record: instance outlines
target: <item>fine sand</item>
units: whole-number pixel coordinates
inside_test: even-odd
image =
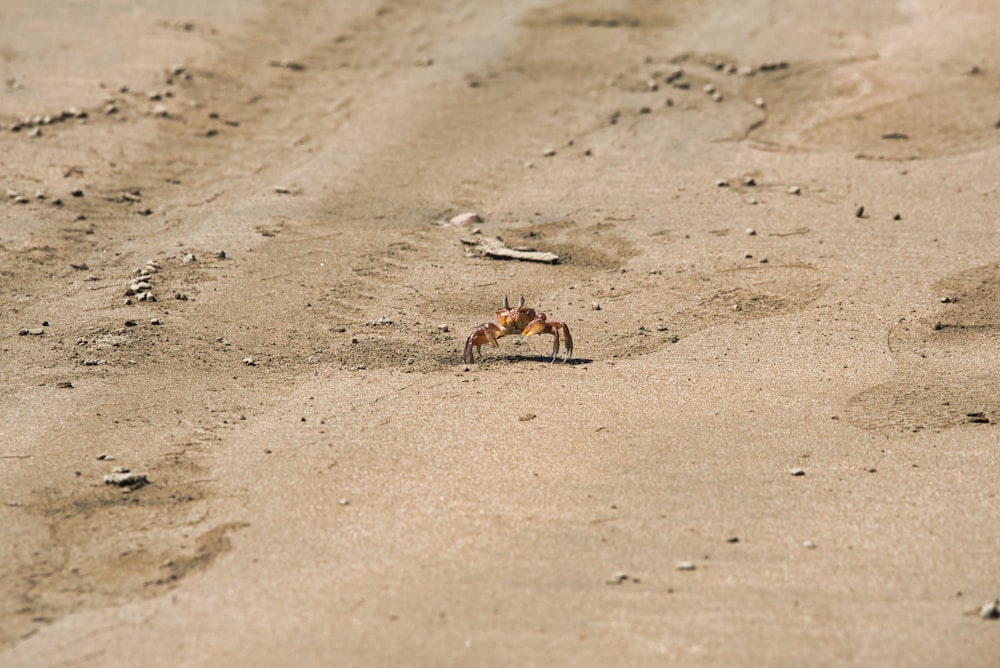
[[[0,464],[0,666],[997,666],[1000,623],[982,612],[1000,593],[1000,8],[992,0],[658,2],[651,0],[364,1],[40,2],[0,7]],[[466,335],[494,317],[505,295],[570,326],[576,348],[570,363],[548,364],[552,338],[508,336],[467,366],[461,359]],[[558,264],[488,257],[484,243],[559,255]],[[451,226],[449,220],[476,211],[482,222]]]

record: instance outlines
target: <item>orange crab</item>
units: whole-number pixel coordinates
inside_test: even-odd
[[[506,295],[503,300],[503,308],[496,313],[498,323],[485,323],[472,332],[467,339],[462,359],[467,363],[473,362],[473,347],[482,359],[481,347],[486,344],[499,347],[498,339],[506,335],[519,333],[524,336],[530,336],[534,334],[551,334],[554,338],[553,352],[551,362],[555,362],[559,352],[560,330],[565,340],[566,353],[563,362],[570,361],[573,349],[573,341],[568,325],[561,322],[547,320],[545,313],[537,313],[534,309],[525,307],[522,295],[516,308],[511,308]]]

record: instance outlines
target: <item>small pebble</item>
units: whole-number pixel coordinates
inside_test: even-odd
[[[219,250],[215,253],[215,257],[218,259],[226,259],[227,255],[225,251],[223,250]]]
[[[242,361],[245,365],[250,366],[256,366],[257,364],[255,360],[251,357],[245,357]]]
[[[153,318],[149,321],[151,325],[161,325],[162,321],[158,318]]]
[[[766,108],[766,104],[764,99],[759,97],[754,100],[754,105],[762,109]]]
[[[189,264],[196,261],[196,257],[193,253],[189,253],[184,255],[182,259],[182,264]]]
[[[1000,599],[997,599],[982,606],[980,613],[981,618],[985,620],[1000,619]]]
[[[751,227],[747,227],[745,233],[749,236],[755,236],[756,234],[756,230]]]
[[[482,218],[478,213],[472,212],[467,212],[454,216],[449,222],[450,225],[455,226],[465,226],[484,222]]]
[[[806,474],[805,473],[804,469],[800,468],[792,468],[789,473],[793,476],[803,476]]]
[[[744,181],[744,185],[749,187],[753,187],[757,185],[756,181],[754,177],[747,177]]]
[[[447,333],[451,330],[447,324],[440,324],[436,326],[438,330],[443,333]]]
[[[600,303],[594,300],[591,304],[591,309],[595,311],[599,311],[602,308]]]
[[[128,468],[116,467],[112,473],[104,476],[104,483],[121,487],[130,486],[141,486],[148,483],[148,479],[146,474],[136,473],[131,473]]]
[[[788,188],[788,193],[794,195],[798,195],[801,193],[801,189],[798,185],[793,185]]]
[[[339,505],[343,506],[347,506],[350,502],[349,499],[345,498],[340,498],[338,501]]]
[[[730,185],[728,181],[724,179],[720,179],[716,181],[715,185],[720,188],[727,187]]]
[[[802,546],[807,549],[815,549],[817,546],[815,542],[811,540],[807,540],[803,541]]]
[[[606,581],[606,584],[611,585],[619,585],[623,583],[629,579],[629,576],[625,572],[619,571],[615,571],[612,575],[610,579]]]
[[[855,217],[858,218],[863,218],[865,214],[865,207],[862,205],[857,208],[855,212]]]
[[[556,153],[555,149],[551,148],[547,149],[542,152],[543,157],[553,157],[557,154]]]
[[[535,414],[531,413],[528,413],[524,414],[519,417],[519,421],[524,422],[532,420],[536,418],[537,417]]]
[[[689,561],[678,562],[675,566],[676,570],[681,571],[692,571],[696,570],[696,566],[693,562]]]

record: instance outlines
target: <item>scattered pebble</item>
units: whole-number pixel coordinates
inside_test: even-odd
[[[724,179],[720,179],[715,182],[716,186],[721,188],[725,187],[729,187],[729,181]]]
[[[556,153],[555,149],[551,148],[549,148],[544,150],[542,154],[544,158],[545,157],[553,157],[557,154]]]
[[[44,329],[40,327],[38,328],[23,328],[19,330],[18,334],[22,336],[30,335],[33,336],[40,336],[44,334]]]
[[[159,318],[153,318],[149,321],[151,325],[161,325],[162,323],[161,319]]]
[[[451,330],[447,324],[440,324],[436,326],[438,330],[443,333],[447,333]]]
[[[128,468],[120,467],[116,467],[112,473],[104,476],[104,484],[114,485],[122,487],[140,487],[148,483],[147,474],[131,472]]]
[[[455,226],[464,226],[482,223],[484,222],[481,216],[475,212],[467,212],[454,216],[449,222],[450,225]]]
[[[807,549],[815,549],[817,546],[815,542],[811,540],[807,540],[803,541],[802,546]]]
[[[520,422],[524,422],[532,420],[536,418],[537,417],[535,414],[531,413],[527,413],[522,415],[518,418]]]
[[[189,264],[194,262],[198,259],[196,257],[193,253],[189,253],[184,255],[182,259],[182,264]]]
[[[693,562],[689,561],[682,561],[675,564],[676,570],[681,571],[692,571],[696,570],[696,566]]]
[[[788,193],[794,195],[800,195],[801,191],[800,187],[796,185],[795,185],[788,187]]]
[[[97,456],[97,460],[106,461],[111,461],[115,460],[115,456],[108,454],[101,454]]]
[[[303,64],[295,61],[281,59],[279,60],[270,60],[268,64],[272,67],[288,69],[288,70],[298,72],[304,71],[307,67]]]
[[[764,99],[759,97],[754,100],[754,105],[762,109],[766,108],[766,103]]]
[[[256,366],[257,362],[251,357],[245,357],[242,361],[245,365],[250,366]]]
[[[591,309],[595,311],[598,311],[602,308],[600,303],[596,301],[592,301],[594,302],[591,302]]]
[[[756,234],[756,230],[751,227],[747,227],[745,233],[749,236],[755,236]]]
[[[606,584],[611,585],[620,585],[627,581],[629,577],[625,572],[619,571],[615,571],[612,575],[610,579],[605,582]]]
[[[751,176],[752,177],[747,177],[744,181],[744,185],[749,187],[753,187],[757,185],[755,178]]]
[[[862,205],[857,208],[855,212],[855,217],[858,218],[863,218],[865,214],[865,207]]]
[[[57,388],[67,389],[71,389],[74,387],[71,381],[61,381],[56,383]]]
[[[223,250],[220,250],[216,251],[215,256],[218,259],[226,259],[227,255],[225,251]]]
[[[79,198],[85,197],[84,196],[84,191],[81,189],[73,189],[70,194],[74,197]]]
[[[1000,599],[996,599],[982,606],[980,610],[980,615],[982,619],[987,620],[1000,619]]]
[[[350,504],[350,503],[349,499],[345,498],[340,498],[338,501],[339,505],[344,506],[346,506]]]
[[[729,543],[734,544],[740,542],[740,541],[739,537],[735,536],[731,536],[726,539],[726,542]]]
[[[789,473],[793,476],[803,476],[806,474],[805,473],[804,469],[800,468],[792,468]]]

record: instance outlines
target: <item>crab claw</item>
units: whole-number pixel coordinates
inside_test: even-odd
[[[482,358],[481,345],[489,344],[495,347],[499,347],[498,341],[497,343],[495,330],[499,331],[499,327],[492,323],[485,323],[470,334],[466,342],[463,354],[463,359],[466,363],[470,363],[474,360],[473,353],[473,347],[479,352],[480,358]]]
[[[564,323],[556,321],[547,321],[545,313],[539,313],[524,329],[521,334],[526,337],[535,334],[550,334],[554,337],[553,346],[553,350],[551,362],[555,362],[559,351],[560,331],[562,331],[565,338],[566,355],[563,361],[567,362],[571,357],[573,349],[573,341],[568,326]]]

